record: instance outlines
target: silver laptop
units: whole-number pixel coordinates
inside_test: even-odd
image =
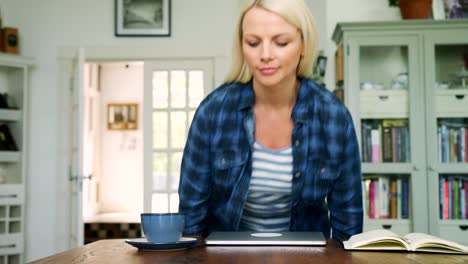
[[[206,245],[326,245],[326,240],[321,232],[212,232],[205,240]]]

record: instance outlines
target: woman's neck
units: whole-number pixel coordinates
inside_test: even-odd
[[[294,105],[296,101],[298,90],[299,90],[300,82],[298,79],[294,78],[294,79],[286,81],[275,86],[264,86],[259,84],[254,81],[253,83],[253,87],[255,94],[255,105],[262,108],[266,109],[277,110],[286,108],[291,110]]]

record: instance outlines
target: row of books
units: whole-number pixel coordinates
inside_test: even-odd
[[[379,163],[384,162],[408,162],[410,159],[410,139],[409,128],[407,119],[384,119],[382,120],[362,120],[361,124],[362,154],[362,161],[365,162]]]
[[[468,162],[468,124],[458,124],[454,123],[450,124],[445,124],[443,123],[438,126],[437,130],[439,153],[439,158],[440,162]]]
[[[441,176],[439,182],[439,187],[440,191],[439,193],[440,207],[440,219],[468,219],[468,176],[463,177],[461,176]]]
[[[365,215],[371,219],[405,219],[409,218],[409,179],[407,176],[399,175],[390,176],[382,175],[377,176],[367,176],[363,181],[363,202],[365,206]]]

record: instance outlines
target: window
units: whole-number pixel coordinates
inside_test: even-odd
[[[190,63],[176,62],[170,67],[156,67],[157,65],[145,65],[145,68],[152,68],[148,72],[151,77],[151,135],[151,173],[145,177],[151,176],[151,181],[145,180],[145,184],[151,182],[150,200],[144,203],[150,202],[151,206],[145,205],[145,211],[150,208],[153,213],[177,212],[179,203],[178,190],[182,155],[190,125],[197,107],[212,87],[211,63],[204,61],[197,62],[193,61]],[[145,192],[150,189],[145,186]]]

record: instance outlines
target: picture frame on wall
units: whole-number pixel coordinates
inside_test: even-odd
[[[110,103],[107,108],[108,126],[108,130],[134,130],[138,129],[138,104],[134,103]]]
[[[115,0],[115,35],[119,37],[162,37],[171,35],[171,0]]]

